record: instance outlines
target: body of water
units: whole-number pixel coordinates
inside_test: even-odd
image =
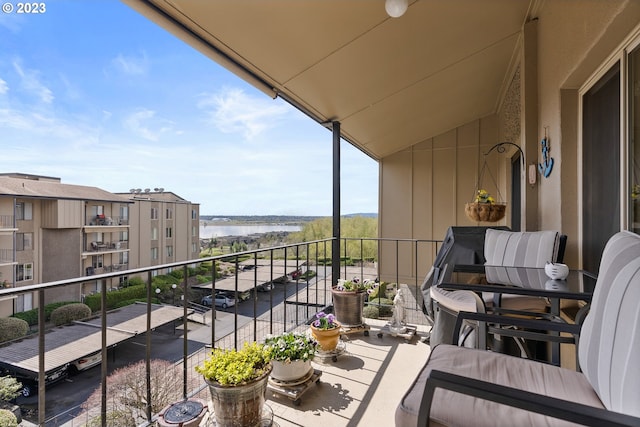
[[[301,226],[297,225],[264,224],[258,224],[256,225],[214,225],[200,226],[200,238],[207,238],[229,236],[244,236],[259,233],[277,232],[281,231],[296,232],[301,230]]]

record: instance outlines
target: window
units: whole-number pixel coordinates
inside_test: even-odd
[[[129,240],[128,235],[128,231],[124,231],[120,232],[119,238],[121,242],[128,242]]]
[[[166,219],[172,219],[173,215],[172,213],[172,209],[171,208],[167,208],[166,211]]]
[[[18,264],[16,267],[16,281],[20,281],[33,280],[33,264],[31,263],[28,263],[24,264]]]
[[[121,205],[120,208],[120,220],[121,218],[120,224],[126,224],[128,223],[129,215],[129,207],[125,205]]]
[[[172,238],[172,227],[168,227],[166,228],[165,237],[168,238]]]
[[[151,259],[153,260],[157,260],[158,258],[158,248],[151,248]]]
[[[192,253],[196,253],[197,251],[197,245],[194,241],[192,244]]]
[[[166,256],[169,257],[173,257],[173,246],[166,246]]]
[[[33,220],[33,207],[32,203],[28,202],[17,202],[16,205],[16,220]]]
[[[33,250],[33,233],[16,233],[16,250],[19,251]]]
[[[197,234],[197,230],[196,226],[193,226],[192,229],[192,235],[194,238]]]
[[[192,213],[191,218],[195,220],[196,219],[198,219],[198,217],[196,209],[192,209]]]
[[[127,252],[123,252],[119,253],[119,264],[123,265],[128,264],[128,257],[129,253]]]
[[[151,219],[158,219],[158,209],[156,208],[151,208]]]
[[[102,268],[103,266],[103,255],[95,255],[97,256],[92,256],[92,264],[93,268]]]

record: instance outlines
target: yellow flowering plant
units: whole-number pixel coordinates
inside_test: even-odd
[[[483,189],[479,189],[474,200],[474,202],[479,203],[491,203],[489,204],[495,203],[495,199],[485,190]]]

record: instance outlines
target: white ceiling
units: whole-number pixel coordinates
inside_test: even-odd
[[[270,95],[283,97],[320,122],[340,121],[343,137],[375,159],[379,159],[468,122],[496,112],[503,92],[511,77],[519,50],[521,27],[530,19],[537,0],[412,0],[407,11],[401,18],[389,18],[381,0],[122,0]]]

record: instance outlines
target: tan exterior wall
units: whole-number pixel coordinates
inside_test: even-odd
[[[444,134],[428,138],[408,149],[383,158],[380,162],[380,236],[390,238],[442,239],[447,228],[453,225],[474,225],[463,213],[464,202],[471,200],[485,151],[494,144],[506,140],[519,144],[524,151],[527,165],[541,162],[540,142],[546,131],[554,161],[552,173],[547,179],[538,174],[536,185],[528,185],[526,172],[521,175],[523,199],[519,201],[508,200],[508,211],[513,203],[521,203],[523,215],[521,222],[523,230],[553,229],[561,231],[569,236],[565,260],[570,266],[579,268],[580,218],[579,184],[580,180],[579,105],[578,91],[628,39],[634,35],[640,22],[640,1],[563,0],[542,2],[535,14],[539,19],[523,26],[521,49],[495,114],[458,127]],[[433,261],[426,252],[415,264],[415,254],[409,251],[400,253],[399,274],[409,282],[425,276]],[[503,198],[510,195],[510,151],[501,156],[493,155],[488,158],[490,170],[494,173]],[[395,278],[395,255],[383,247],[381,251],[381,277],[386,280]],[[494,195],[497,189],[488,184],[481,185]],[[507,217],[498,224],[511,226],[508,212]]]

